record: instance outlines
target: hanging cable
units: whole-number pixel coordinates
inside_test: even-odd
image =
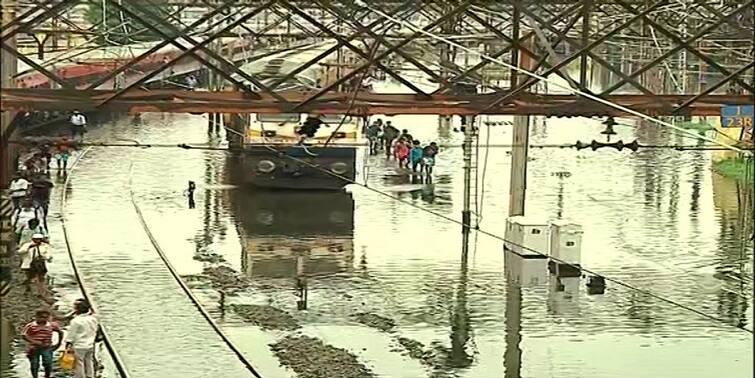
[[[469,53],[478,55],[482,58],[498,64],[539,80],[548,82],[555,86],[575,94],[621,111],[669,128],[675,129],[680,132],[694,136],[699,139],[714,143],[733,151],[743,153],[742,149],[702,136],[696,134],[672,124],[618,104],[612,102],[591,94],[569,87],[558,82],[491,56],[466,47],[453,41],[425,30],[403,20],[400,20],[384,12],[369,5],[361,0],[356,0],[354,4],[364,8],[369,9],[373,12],[393,22],[404,26],[418,33],[424,34],[439,41],[444,42],[459,49]]]
[[[486,231],[482,229],[477,229],[479,233],[510,244],[541,256],[546,257],[560,264],[566,265],[587,273],[604,277],[605,280],[646,295],[697,314],[701,316],[720,323],[737,328],[752,334],[753,331],[738,325],[733,325],[724,320],[673,300],[640,288],[634,286],[621,280],[603,275],[597,272],[551,256],[546,253],[515,243],[491,232]],[[345,182],[359,186],[382,196],[386,197],[442,219],[462,226],[468,228],[471,226],[441,213],[428,209],[385,192],[359,183],[347,177],[330,171],[310,162],[291,156],[268,145],[265,145],[269,150],[294,161],[342,180]]]

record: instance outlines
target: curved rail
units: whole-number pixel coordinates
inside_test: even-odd
[[[86,287],[80,274],[73,255],[70,241],[65,223],[65,210],[67,199],[67,189],[71,175],[70,173],[66,178],[62,189],[60,210],[61,216],[61,227],[63,231],[63,236],[75,278],[84,297],[94,308],[98,308],[87,292]],[[105,326],[100,323],[101,332],[103,337],[103,341],[114,363],[116,369],[121,378],[130,378],[131,376],[121,358],[111,343]],[[82,152],[71,166],[69,172],[73,172],[77,164],[86,154],[93,147],[89,147]]]
[[[211,316],[204,308],[185,283],[181,278],[167,257],[149,228],[139,206],[135,199],[132,184],[132,171],[133,165],[130,166],[129,173],[129,186],[130,198],[142,226],[151,243],[161,259],[179,285],[192,302],[197,308],[201,314],[224,342],[240,361],[252,374],[255,378],[262,378],[250,362],[245,357],[241,352],[223,332]]]

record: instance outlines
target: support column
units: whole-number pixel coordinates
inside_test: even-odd
[[[471,182],[472,160],[472,145],[474,134],[474,116],[466,116],[467,118],[464,128],[463,157],[464,166],[463,199],[462,221],[463,226],[462,232],[468,233],[470,228],[471,216],[470,200],[471,196]]]
[[[7,144],[7,141],[13,136],[8,134],[9,127],[16,114],[15,112],[7,111],[0,113],[0,189],[7,188],[11,175],[15,172],[14,159],[17,149],[16,145]],[[17,58],[3,49],[0,53],[0,86],[3,88],[8,88],[15,87],[15,82],[13,78],[17,72]],[[8,24],[15,18],[16,0],[0,0],[0,6],[2,6],[2,25]],[[16,48],[16,35],[4,41],[7,45],[14,49]]]
[[[508,216],[513,216],[524,215],[525,211],[526,180],[527,170],[529,135],[529,128],[530,116],[514,116],[513,130],[511,160],[510,190],[509,207],[509,211]]]

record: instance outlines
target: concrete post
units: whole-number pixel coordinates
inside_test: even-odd
[[[474,129],[474,116],[467,116],[466,126],[464,126],[463,159],[464,164],[463,168],[464,172],[463,195],[463,207],[462,214],[463,232],[469,232],[471,217],[470,201],[471,195],[471,182],[472,160],[472,144],[475,132]]]
[[[508,216],[513,216],[524,215],[525,209],[526,182],[529,138],[529,128],[530,116],[515,116],[513,124],[512,150],[511,155],[511,164],[510,187],[509,210]]]
[[[0,115],[0,137],[2,135],[0,149],[0,188],[6,188],[9,183],[11,175],[15,172],[14,159],[17,149],[16,145],[10,145],[6,143],[13,135],[7,135],[8,129],[16,114],[15,112],[2,112]],[[17,72],[17,58],[4,50],[0,50],[0,83],[1,88],[8,88],[15,87],[15,82],[13,78]],[[0,0],[0,4],[2,7],[2,26],[10,23],[15,17],[15,6],[16,0]],[[10,48],[16,48],[16,35],[4,41]]]

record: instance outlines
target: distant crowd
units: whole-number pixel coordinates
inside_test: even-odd
[[[425,174],[429,177],[432,173],[439,150],[437,143],[432,142],[423,146],[420,140],[416,139],[406,129],[400,130],[393,126],[391,120],[383,123],[382,119],[378,119],[365,128],[364,132],[369,142],[370,155],[377,155],[380,151],[384,151],[388,159],[395,158],[400,169],[411,169],[412,173]]]

